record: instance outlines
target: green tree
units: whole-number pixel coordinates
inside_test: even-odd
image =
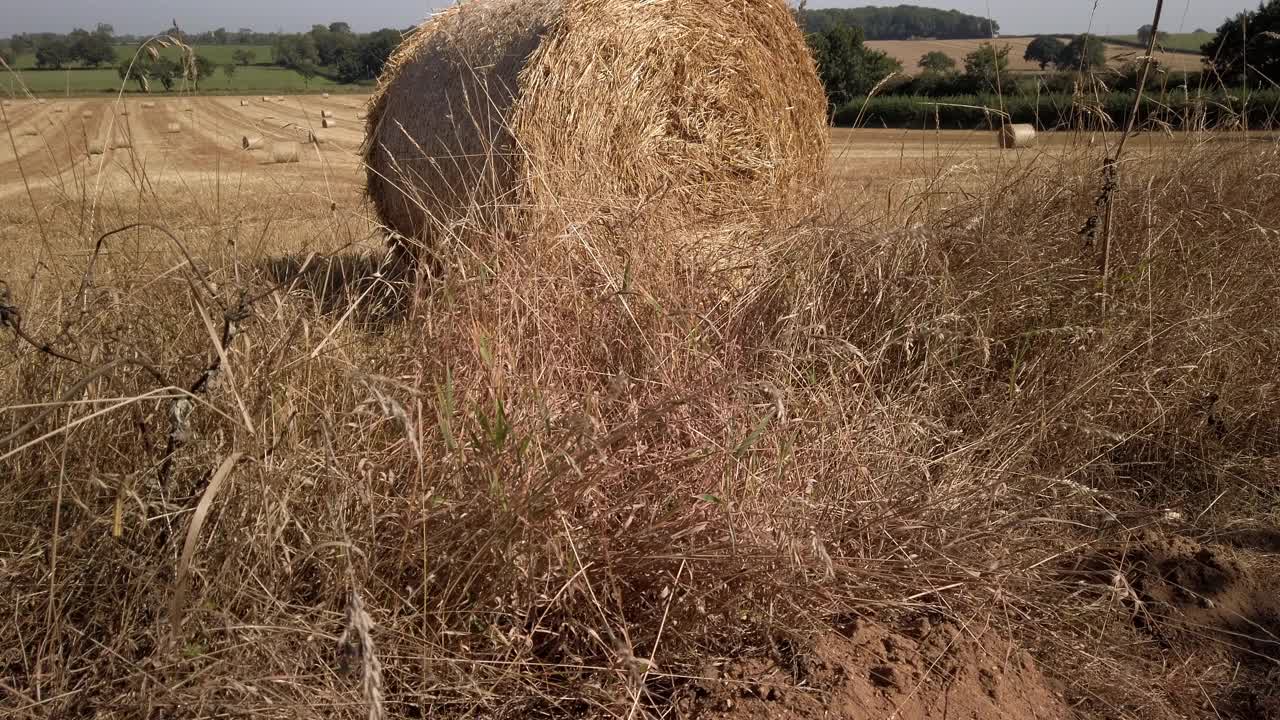
[[[36,66],[40,68],[60,69],[70,61],[70,49],[67,42],[59,38],[41,42],[35,51]]]
[[[847,103],[856,97],[868,94],[879,82],[893,73],[901,71],[901,64],[884,53],[867,48],[861,29],[849,26],[840,26],[808,37],[830,105],[838,107]]]
[[[232,57],[233,61],[238,64],[243,66],[247,66],[253,63],[256,57],[256,53],[252,50],[246,49],[240,49],[233,52]]]
[[[1008,57],[1010,50],[1008,45],[997,47],[991,43],[982,43],[979,47],[964,57],[965,76],[982,92],[998,91],[1002,89],[1002,79],[1008,75]]]
[[[233,63],[228,63],[221,66],[221,70],[227,81],[229,87],[232,83],[238,67]]]
[[[150,64],[148,75],[152,78],[161,83],[165,91],[171,91],[176,81],[183,76],[183,67],[175,61],[167,57],[162,56]]]
[[[204,55],[196,55],[184,64],[184,75],[186,80],[191,83],[194,88],[198,90],[201,81],[207,79],[213,75],[216,65]]]
[[[214,43],[220,45],[227,44],[228,38],[228,32],[225,27],[219,27],[212,32]]]
[[[34,51],[35,47],[34,43],[26,35],[15,35],[10,39],[9,46],[15,57],[29,53]]]
[[[68,51],[68,60],[76,60],[89,67],[94,67],[115,62],[115,51],[109,34],[97,32],[93,33],[77,29],[71,35],[71,41]]]
[[[1136,35],[1139,42],[1146,45],[1150,40],[1152,35],[1153,29],[1152,25],[1148,24],[1140,27],[1137,31]],[[1156,39],[1158,43],[1166,41],[1169,37],[1169,33],[1161,31],[1156,33]]]
[[[375,79],[379,76],[388,58],[400,44],[402,37],[401,32],[390,29],[384,29],[361,37],[352,52],[345,53],[340,59],[337,65],[337,77],[342,82],[351,83]]]
[[[131,81],[135,82],[140,92],[149,92],[148,76],[150,72],[150,68],[141,55],[135,63],[132,58],[121,61],[117,68],[117,72],[122,82],[126,84]]]
[[[332,22],[328,27],[329,31],[336,34],[351,34],[351,28],[349,24],[345,22]]]
[[[956,62],[951,56],[944,52],[938,51],[932,51],[922,56],[917,65],[922,69],[928,72],[943,73],[956,69]]]
[[[15,61],[15,55],[13,52],[11,47],[7,46],[0,46],[0,60],[3,60],[7,64],[12,65]]]
[[[1034,38],[1028,45],[1023,59],[1029,62],[1036,62],[1042,71],[1046,70],[1048,66],[1057,64],[1061,58],[1066,46],[1058,37],[1042,35]]]
[[[1100,37],[1090,34],[1082,34],[1074,38],[1064,49],[1057,63],[1059,68],[1063,70],[1077,70],[1083,72],[1088,72],[1105,67],[1106,63],[1105,43]]]
[[[1243,12],[1228,20],[1218,28],[1216,36],[1201,48],[1206,63],[1220,79],[1228,83],[1257,82],[1265,85],[1271,82],[1280,82],[1280,0],[1268,0],[1256,11]]]

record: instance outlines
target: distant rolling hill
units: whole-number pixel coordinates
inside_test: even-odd
[[[958,66],[962,66],[964,56],[985,42],[991,42],[997,46],[1010,45],[1009,70],[1025,72],[1040,70],[1038,64],[1023,60],[1024,53],[1033,36],[1019,37],[1002,37],[991,40],[979,39],[957,40],[878,40],[866,42],[869,47],[885,52],[902,63],[906,72],[913,74],[919,72],[918,63],[922,55],[934,51],[941,51],[954,58]],[[1173,72],[1189,72],[1201,69],[1200,56],[1185,53],[1157,52],[1157,59]],[[1109,43],[1106,50],[1110,65],[1119,66],[1133,59],[1140,51],[1135,47]]]

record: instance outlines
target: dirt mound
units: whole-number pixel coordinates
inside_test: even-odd
[[[1186,538],[1148,535],[1138,547],[1127,552],[1128,577],[1138,601],[1135,620],[1140,624],[1153,623],[1165,632],[1189,631],[1198,636],[1205,630],[1212,630],[1254,646],[1253,651],[1280,659],[1280,574],[1272,568],[1248,566],[1226,548],[1206,546]]]
[[[1169,537],[1148,532],[1135,546],[1111,552],[1107,563],[1124,571],[1113,575],[1112,584],[1123,594],[1135,625],[1155,637],[1163,648],[1200,657],[1202,661],[1234,667],[1225,706],[1218,708],[1234,717],[1280,719],[1280,562],[1271,554],[1204,544],[1182,537]],[[1231,539],[1257,540],[1256,535],[1271,540],[1269,531],[1232,534]],[[1255,541],[1242,544],[1256,546]]]
[[[819,638],[808,653],[797,655],[785,670],[777,661],[758,659],[733,661],[721,667],[708,667],[688,715],[701,718],[761,719],[838,718],[856,719],[893,717],[902,720],[961,718],[1044,720],[1070,717],[1063,702],[1026,652],[989,631],[920,619],[911,629],[901,633],[861,616],[846,623],[838,632]]]

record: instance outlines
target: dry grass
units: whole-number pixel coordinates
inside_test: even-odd
[[[878,202],[831,207],[833,220],[743,235],[753,264],[726,272],[723,247],[640,227],[599,227],[570,236],[511,227],[504,243],[442,247],[440,274],[416,289],[393,285],[382,274],[378,232],[354,194],[329,191],[328,165],[295,182],[274,173],[208,188],[151,183],[143,162],[98,166],[128,179],[98,193],[51,186],[0,209],[6,244],[0,389],[0,709],[13,717],[188,717],[660,716],[697,695],[689,679],[721,659],[766,652],[802,658],[810,639],[850,613],[928,614],[1016,636],[1064,686],[1069,701],[1086,717],[1257,716],[1241,688],[1265,686],[1267,662],[1216,643],[1155,649],[1119,572],[1100,581],[1079,568],[1153,527],[1209,541],[1237,528],[1275,526],[1279,451],[1280,206],[1277,145],[1234,134],[1203,134],[1127,166],[1115,195],[1108,311],[1101,313],[1097,250],[1081,246],[1079,227],[1094,208],[1101,154],[1087,145],[1053,156],[1008,153],[977,182],[944,174],[886,212]]]

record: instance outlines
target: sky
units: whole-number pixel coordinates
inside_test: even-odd
[[[262,32],[306,30],[316,23],[346,21],[358,32],[386,27],[403,28],[420,22],[434,9],[450,4],[443,0],[305,0],[170,0],[158,10],[155,0],[116,0],[110,4],[95,0],[0,0],[0,37],[23,32],[66,32],[76,27],[92,28],[97,22],[110,22],[118,33],[152,33],[169,27],[175,18],[185,31],[194,32],[223,27],[233,30],[246,26]],[[948,9],[995,18],[1004,34],[1065,33],[1131,34],[1140,26],[1151,22],[1154,0],[1097,0],[1096,11],[1094,0],[882,0],[881,5],[912,4]],[[1215,30],[1228,15],[1257,7],[1257,0],[1166,0],[1161,28],[1173,32],[1189,32],[1198,28]],[[872,3],[855,0],[810,0],[809,7],[853,7]]]

